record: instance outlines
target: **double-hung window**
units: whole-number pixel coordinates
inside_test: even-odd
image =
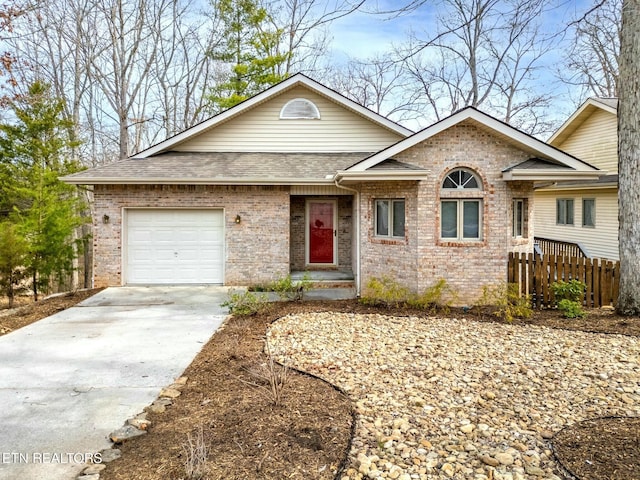
[[[443,240],[473,241],[482,239],[482,198],[473,198],[481,196],[481,182],[471,171],[464,169],[457,169],[448,174],[442,183],[441,196],[440,225],[441,229],[440,236]]]
[[[564,199],[557,199],[556,204],[556,223],[559,225],[574,225],[574,199]]]
[[[595,198],[583,198],[582,203],[582,227],[595,227],[595,213]]]
[[[405,199],[377,199],[375,202],[375,236],[379,237],[404,238],[405,234]]]

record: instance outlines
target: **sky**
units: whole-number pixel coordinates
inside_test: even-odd
[[[361,11],[339,19],[332,24],[330,32],[332,39],[330,46],[333,62],[345,62],[350,58],[358,58],[362,59],[393,50],[394,45],[401,45],[412,30],[422,38],[430,38],[437,29],[437,13],[442,11],[438,4],[439,0],[433,0],[407,15],[397,16],[393,18],[389,15],[377,15]],[[554,121],[559,124],[570,115],[583,100],[578,92],[560,81],[556,73],[563,60],[562,38],[558,37],[556,43],[558,47],[557,51],[550,51],[545,56],[538,74],[537,83],[543,91],[551,91],[555,96]],[[548,32],[557,32],[567,28],[571,21],[580,16],[591,7],[592,2],[585,0],[550,0],[554,8],[548,12],[541,23]],[[390,10],[402,3],[397,0],[375,0],[365,4],[365,10]],[[406,126],[415,129],[418,125],[414,124]]]

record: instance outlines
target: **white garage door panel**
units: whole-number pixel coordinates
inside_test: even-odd
[[[160,284],[183,283],[223,283],[223,253],[224,249],[223,214],[222,210],[127,210],[126,273],[126,283],[153,283]]]

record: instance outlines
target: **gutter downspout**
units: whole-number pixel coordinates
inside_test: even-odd
[[[356,240],[356,280],[355,284],[356,290],[356,296],[359,297],[361,290],[361,270],[360,247],[361,243],[360,240],[360,193],[358,190],[340,185],[338,179],[334,177],[334,183],[336,187],[342,189],[353,192],[355,193],[356,203],[356,212],[355,216],[356,220],[356,230],[355,234]]]

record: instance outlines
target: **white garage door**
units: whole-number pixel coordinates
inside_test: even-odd
[[[158,284],[223,283],[223,254],[224,238],[222,210],[142,210],[128,209],[125,248],[126,284]]]

